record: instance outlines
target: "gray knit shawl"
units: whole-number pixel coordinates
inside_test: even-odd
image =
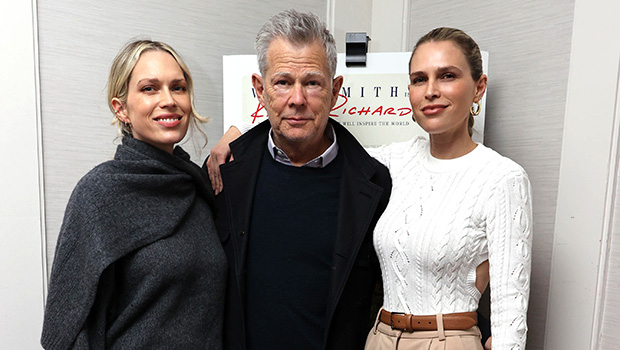
[[[53,266],[43,326],[42,345],[49,349],[66,349],[71,346],[83,327],[95,300],[100,276],[107,267],[128,253],[162,238],[172,235],[184,221],[194,202],[200,195],[213,209],[214,197],[204,171],[189,161],[189,155],[177,146],[172,155],[133,138],[126,137],[118,147],[114,160],[103,163],[93,169],[79,181],[69,200],[59,238]],[[221,287],[215,286],[223,297],[225,278],[223,269]]]

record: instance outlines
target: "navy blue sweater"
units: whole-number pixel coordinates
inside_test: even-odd
[[[324,168],[292,167],[276,162],[265,148],[256,187],[249,236],[247,259],[247,283],[246,298],[248,349],[322,349],[326,323],[326,306],[324,300],[328,297],[336,232],[340,183],[343,161],[340,155]]]

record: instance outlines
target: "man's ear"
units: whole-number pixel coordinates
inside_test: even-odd
[[[332,89],[332,95],[331,108],[333,108],[337,102],[339,95],[339,93],[343,84],[343,76],[338,76],[333,80]]]
[[[254,73],[253,75],[252,73],[252,84],[256,93],[258,99],[261,104],[261,105],[265,106],[263,97],[264,95],[264,91],[263,78],[258,74]]]
[[[115,97],[114,97],[111,102],[113,107],[114,108],[116,117],[122,122],[125,123],[130,124],[131,122],[128,116],[127,117],[127,112],[125,107],[123,103],[121,102],[119,98]]]

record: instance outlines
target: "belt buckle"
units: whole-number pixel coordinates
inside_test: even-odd
[[[393,325],[394,319],[393,321],[393,316],[396,315],[405,315],[405,313],[403,312],[391,312],[390,315],[390,326],[393,331],[395,329]]]

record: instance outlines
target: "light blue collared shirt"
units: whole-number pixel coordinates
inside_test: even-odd
[[[328,123],[326,130],[328,139],[332,141],[331,145],[319,156],[301,166],[303,167],[318,168],[325,167],[336,158],[338,151],[338,146],[335,132],[332,125]],[[273,129],[270,128],[268,140],[268,149],[274,160],[285,165],[294,166],[288,156],[281,149],[277,147],[273,141],[272,134]]]

